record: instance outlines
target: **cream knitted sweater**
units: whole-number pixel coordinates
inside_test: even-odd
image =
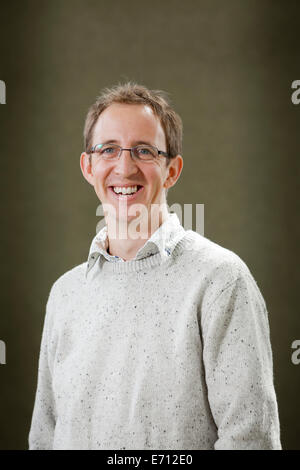
[[[88,260],[65,273],[53,284],[48,299],[40,352],[37,388],[29,438],[29,449],[151,449],[155,450],[234,449],[281,449],[278,409],[273,380],[273,362],[267,309],[257,284],[246,265],[239,256],[193,231],[184,229],[175,213],[169,213],[168,218],[129,262],[108,255],[106,226],[97,234],[91,244]]]

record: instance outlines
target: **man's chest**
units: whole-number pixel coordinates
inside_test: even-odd
[[[201,360],[202,347],[199,326],[199,307],[196,292],[181,289],[180,283],[161,283],[153,281],[151,288],[139,278],[132,283],[120,282],[114,290],[108,285],[97,285],[96,283],[70,299],[64,308],[63,317],[52,343],[54,386],[59,394],[67,390],[70,383],[78,390],[85,386],[94,390],[98,387],[112,391],[127,383],[129,391],[137,376],[145,390],[154,383],[159,383],[164,380],[171,385],[180,378],[194,373],[194,364]]]

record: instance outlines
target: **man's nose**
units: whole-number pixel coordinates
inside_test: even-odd
[[[133,174],[137,172],[138,168],[136,164],[131,155],[131,151],[126,149],[123,149],[120,156],[116,162],[115,167],[115,172],[122,175]]]

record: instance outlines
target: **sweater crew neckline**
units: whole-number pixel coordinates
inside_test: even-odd
[[[169,213],[169,215],[163,224],[159,227],[139,250],[135,258],[127,261],[111,256],[107,251],[107,233],[105,228],[96,236],[92,242],[86,268],[86,278],[88,278],[88,274],[93,271],[95,276],[95,270],[114,273],[125,273],[151,269],[163,263],[167,263],[172,262],[173,256],[177,254],[180,249],[184,249],[189,240],[193,240],[193,232],[189,230],[187,232],[182,225],[176,213]]]
[[[195,241],[192,233],[184,230],[178,233],[177,237],[173,238],[172,242],[168,244],[168,248],[165,248],[164,254],[160,252],[141,259],[137,259],[121,262],[109,262],[103,257],[99,258],[99,263],[103,272],[117,273],[118,274],[134,272],[147,271],[163,264],[167,265],[172,263],[175,257],[176,257],[184,250],[190,247],[191,243]]]

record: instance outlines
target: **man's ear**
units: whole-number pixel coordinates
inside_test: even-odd
[[[170,161],[167,167],[167,176],[164,184],[165,188],[169,189],[170,187],[174,186],[177,181],[178,180],[183,168],[183,160],[182,156],[178,154],[176,157],[170,159]]]
[[[82,152],[80,158],[80,167],[83,175],[86,180],[93,186],[94,186],[94,178],[92,170],[92,165],[90,161],[90,155],[85,152]]]

